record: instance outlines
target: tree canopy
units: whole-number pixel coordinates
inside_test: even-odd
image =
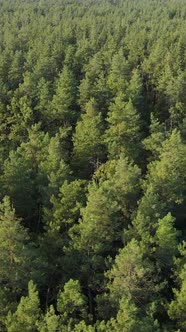
[[[0,0],[0,331],[5,332],[166,332],[185,331],[186,322],[186,143],[186,0],[94,0]]]

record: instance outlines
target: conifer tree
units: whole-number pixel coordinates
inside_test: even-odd
[[[44,316],[42,321],[38,322],[37,321],[38,331],[41,332],[56,332],[60,331],[59,326],[59,322],[60,316],[55,314],[55,311],[53,306],[51,305],[48,310]]]
[[[120,301],[119,308],[116,319],[113,318],[104,325],[106,326],[99,330],[99,326],[98,325],[98,330],[99,332],[103,331],[112,332],[112,331],[117,332],[129,332],[127,331],[135,332],[139,331],[140,332],[158,332],[160,331],[158,322],[153,319],[148,312],[144,314],[143,311],[143,307],[141,308],[137,307],[134,302],[131,298],[123,297]]]
[[[57,82],[56,94],[54,95],[51,106],[51,112],[54,122],[59,121],[60,125],[66,127],[70,125],[74,125],[77,119],[78,115],[78,113],[76,105],[75,106],[77,92],[75,79],[72,72],[71,72],[67,66],[64,66],[64,67],[61,73]]]
[[[123,53],[123,50],[120,48],[118,52],[115,54],[114,54],[111,65],[111,69],[110,73],[108,77],[108,84],[109,88],[113,91],[114,95],[125,93],[125,91],[128,85],[129,76],[130,70],[130,66],[128,62]]]
[[[163,142],[166,138],[166,132],[163,124],[158,121],[159,120],[155,118],[153,114],[151,114],[151,121],[149,129],[150,129],[150,136],[149,136],[143,140],[143,144],[146,150],[149,151],[150,151],[151,155],[150,154],[149,161],[150,161],[158,159],[159,155],[160,154]]]
[[[81,288],[78,280],[75,280],[71,279],[64,285],[64,290],[59,293],[57,303],[57,308],[61,315],[61,320],[62,324],[68,325],[69,327],[73,328],[74,325],[80,320],[87,317],[87,301],[86,297],[82,294]]]
[[[138,301],[144,303],[146,302],[150,294],[152,295],[153,290],[154,286],[153,281],[153,266],[149,260],[145,258],[143,253],[143,249],[140,244],[134,239],[127,244],[127,246],[120,250],[119,254],[116,257],[115,262],[111,270],[107,274],[111,282],[110,284],[111,296],[116,303],[122,298],[122,296],[130,298],[138,305]]]
[[[77,123],[73,139],[74,146],[73,151],[73,162],[75,170],[80,170],[80,175],[84,177],[91,175],[96,168],[99,164],[99,163],[103,161],[105,157],[105,149],[103,143],[102,137],[103,131],[103,127],[101,115],[96,109],[95,101],[92,99],[86,104],[86,113],[82,115],[81,120]]]
[[[181,331],[185,329],[186,323],[186,317],[185,313],[186,303],[185,293],[186,287],[186,266],[185,262],[186,254],[185,245],[185,241],[184,241],[178,246],[179,251],[179,255],[175,261],[174,270],[174,274],[176,283],[176,287],[173,288],[173,292],[174,296],[168,307],[168,314],[169,316],[172,321],[176,321],[176,326],[181,329],[179,330]]]
[[[91,99],[95,99],[95,100],[98,105],[100,112],[101,110],[101,104],[103,107],[103,102],[100,103],[98,102],[101,98],[102,100],[104,99],[102,93],[105,94],[106,90],[106,84],[104,76],[103,65],[103,57],[101,52],[97,52],[90,60],[89,62],[85,67],[86,72],[85,75],[80,84],[79,91],[80,89],[80,98],[79,102],[81,107],[83,111],[86,109],[86,105]],[[102,84],[104,81],[105,85]],[[102,89],[104,91],[99,91]]]
[[[3,201],[0,205],[0,267],[0,277],[1,283],[10,288],[15,290],[24,287],[24,282],[22,279],[22,274],[23,274],[26,262],[27,252],[25,246],[29,238],[27,232],[21,224],[21,220],[16,217],[15,212],[11,205],[8,197],[5,197]]]
[[[131,160],[138,161],[139,156],[141,149],[140,142],[141,138],[140,125],[140,116],[137,111],[133,105],[132,101],[126,102],[124,100],[124,94],[119,94],[111,105],[107,120],[109,124],[109,126],[105,133],[105,141],[107,145],[110,158],[117,158],[122,152],[125,156],[130,158]]]
[[[16,217],[15,212],[11,205],[8,197],[5,197],[0,206],[0,304],[0,328],[3,332],[6,331],[5,326],[5,318],[9,310],[15,310],[17,296],[18,296],[22,289],[25,289],[28,278],[29,264],[27,264],[28,252],[27,248],[26,248],[29,238],[28,234],[21,224],[21,220]]]
[[[40,125],[34,125],[29,131],[29,140],[21,144],[16,151],[11,151],[8,159],[4,163],[3,174],[1,178],[4,192],[9,195],[17,211],[18,215],[26,219],[28,223],[33,221],[33,218],[36,223],[29,226],[37,227],[38,218],[40,217],[42,198],[44,194],[43,187],[46,187],[47,179],[47,175],[42,173],[40,169],[41,162],[46,159],[46,154],[49,137],[39,130]]]
[[[38,331],[37,326],[37,321],[39,320],[40,316],[40,309],[39,307],[40,303],[38,295],[38,290],[37,292],[36,287],[32,281],[30,281],[28,285],[28,296],[24,297],[22,297],[15,313],[13,313],[9,312],[6,323],[7,329],[8,332],[15,332],[19,331],[32,332]]]

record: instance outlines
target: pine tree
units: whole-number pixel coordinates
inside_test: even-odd
[[[38,290],[37,292],[36,287],[32,281],[30,281],[28,285],[28,296],[24,297],[22,297],[15,313],[13,313],[9,312],[6,323],[7,329],[8,332],[14,332],[21,331],[30,332],[34,332],[38,331],[37,326],[37,321],[39,320],[40,316],[40,310],[39,306],[40,304],[38,294]]]
[[[101,112],[100,106],[104,104],[103,103],[99,104],[98,101],[99,99],[103,100],[102,92],[106,93],[106,84],[104,76],[103,65],[103,57],[101,52],[97,52],[90,60],[88,64],[85,67],[86,73],[85,71],[85,76],[82,80],[80,84],[79,91],[80,89],[80,98],[79,102],[82,110],[86,109],[86,105],[91,99],[95,99],[96,103],[97,103],[100,110]],[[105,87],[104,85],[100,83],[104,81],[105,83]],[[103,89],[103,91],[100,91],[101,86]]]
[[[31,228],[37,227],[41,211],[40,209],[44,193],[43,187],[47,185],[47,175],[41,172],[41,163],[45,160],[47,152],[47,146],[49,141],[49,137],[39,130],[40,125],[34,125],[29,131],[29,140],[21,144],[16,151],[11,151],[8,159],[4,162],[3,173],[1,180],[3,184],[3,191],[9,195],[14,205],[19,216],[27,220],[27,222]],[[31,224],[34,219],[35,224]]]
[[[5,197],[3,201],[0,205],[0,268],[0,277],[1,283],[14,290],[24,288],[25,281],[22,280],[23,275],[25,272],[25,267],[27,256],[26,244],[29,239],[28,233],[21,224],[21,220],[16,217],[15,212],[11,205],[8,197]],[[26,274],[25,279],[26,281]]]
[[[119,50],[113,57],[111,65],[111,71],[108,77],[108,84],[109,88],[113,91],[114,95],[120,94],[121,93],[125,93],[125,91],[128,85],[129,76],[130,70],[130,66],[128,62],[123,53],[123,51],[124,50],[120,49]]]
[[[131,78],[129,84],[127,88],[126,95],[127,95],[129,100],[131,100],[134,106],[143,111],[143,101],[144,103],[143,96],[143,84],[142,79],[140,73],[138,69],[134,69],[136,70],[133,70]]]
[[[82,294],[81,288],[78,280],[76,280],[70,279],[65,285],[63,291],[59,292],[57,303],[57,308],[61,315],[61,320],[64,325],[67,325],[72,328],[78,321],[84,318],[86,318],[87,314],[87,301],[86,297]]]
[[[150,134],[150,136],[149,136],[143,140],[143,144],[146,150],[149,151],[150,151],[151,155],[150,154],[149,161],[150,161],[158,159],[159,155],[161,151],[163,142],[166,138],[166,132],[163,124],[158,121],[159,120],[155,118],[153,114],[151,114]]]
[[[46,313],[43,318],[42,322],[37,323],[38,329],[39,332],[56,332],[60,331],[59,328],[59,322],[60,316],[55,314],[55,311],[53,306],[51,305]]]
[[[76,121],[78,116],[78,112],[76,104],[75,105],[76,101],[77,92],[75,79],[72,72],[69,70],[67,66],[64,66],[64,67],[61,73],[57,82],[56,94],[54,96],[52,101],[51,110],[53,121],[58,122],[58,125],[64,126],[66,127],[70,125],[74,125]]]
[[[143,253],[143,248],[134,238],[122,249],[120,251],[118,255],[116,256],[114,264],[111,270],[107,274],[110,280],[110,286],[111,296],[116,303],[122,298],[122,296],[131,298],[137,304],[141,302],[145,303],[150,295],[154,292],[153,273],[153,266],[148,259],[146,259]]]
[[[160,331],[158,322],[153,319],[148,312],[144,313],[142,308],[137,307],[134,302],[130,297],[123,297],[120,302],[119,307],[119,309],[117,314],[116,319],[112,318],[105,324],[105,328],[99,330],[99,325],[98,327],[98,331],[101,332],[101,331],[110,332],[114,331],[115,332],[121,332],[119,331],[126,332],[130,331],[133,332],[158,332]]]
[[[5,318],[9,310],[15,310],[17,296],[19,296],[20,292],[25,289],[27,281],[28,281],[30,268],[32,264],[32,260],[28,250],[27,245],[29,238],[28,234],[21,224],[21,220],[16,217],[15,212],[11,205],[8,197],[5,197],[3,201],[0,205],[0,286],[0,300],[1,304],[0,313],[0,327],[2,331],[6,331],[5,326]]]
[[[105,133],[105,141],[107,145],[110,158],[117,158],[122,152],[127,157],[135,161],[135,162],[139,160],[139,156],[141,149],[141,145],[140,140],[141,142],[140,121],[140,116],[134,107],[132,101],[126,102],[124,100],[124,94],[119,94],[116,98],[114,103],[111,104],[110,109],[107,120],[109,124],[109,126]]]
[[[79,170],[80,175],[84,177],[90,176],[96,168],[99,163],[103,161],[105,157],[105,150],[104,145],[102,140],[103,128],[101,114],[96,110],[96,106],[93,99],[87,103],[86,108],[86,113],[82,115],[81,120],[77,123],[75,131],[73,138],[74,147],[73,152],[73,166],[76,172]]]

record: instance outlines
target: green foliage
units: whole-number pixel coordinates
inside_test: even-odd
[[[103,143],[102,135],[103,131],[103,127],[102,123],[101,114],[97,112],[94,100],[90,100],[86,105],[86,113],[82,115],[82,119],[78,122],[76,128],[73,138],[74,147],[73,152],[73,159],[74,167],[81,171],[80,175],[86,176],[92,173],[96,167],[100,162],[104,160],[105,149]]]
[[[27,253],[25,245],[29,239],[28,233],[21,224],[21,220],[17,218],[15,214],[15,210],[11,206],[9,198],[6,196],[3,201],[0,205],[0,271],[1,269],[0,276],[1,284],[15,290],[23,285],[22,276],[25,271],[24,267],[26,263],[27,257],[26,253]]]
[[[185,294],[186,288],[186,266],[184,265],[180,275],[181,286],[179,290],[174,289],[174,295],[175,299],[171,302],[169,308],[168,313],[171,319],[176,320],[178,325],[181,329],[182,330],[184,330],[186,326],[186,314],[185,316],[186,300]]]
[[[110,110],[108,114],[108,119],[109,127],[106,131],[105,137],[105,141],[108,147],[108,151],[111,158],[117,158],[123,152],[127,158],[128,157],[132,160],[138,160],[138,155],[140,151],[139,149],[141,137],[140,128],[140,117],[132,103],[131,98],[127,103],[123,94],[119,94],[116,98],[114,103],[110,105]]]
[[[164,141],[161,152],[159,161],[152,162],[149,166],[149,173],[147,179],[147,184],[151,182],[155,190],[160,193],[162,199],[166,199],[167,203],[172,202],[179,204],[183,201],[184,187],[184,183],[186,163],[185,152],[186,147],[182,142],[180,135],[180,133],[174,130],[171,135],[168,139]]]
[[[2,177],[0,178],[3,184],[3,194],[8,194],[13,202],[19,216],[23,217],[28,222],[32,222],[34,218],[38,218],[40,211],[40,204],[42,193],[42,187],[47,180],[46,177],[41,176],[41,173],[39,169],[40,163],[44,160],[47,146],[49,140],[48,136],[43,133],[39,131],[39,125],[34,125],[29,132],[29,139],[27,142],[23,142],[17,149],[16,151],[11,151],[8,159],[4,162],[3,173]],[[36,227],[36,224],[28,226]]]
[[[111,291],[114,301],[118,301],[123,296],[130,296],[135,301],[143,301],[153,290],[153,267],[149,261],[144,257],[143,251],[140,245],[137,241],[133,239],[132,241],[127,244],[127,246],[122,249],[116,257],[114,265],[108,275],[111,282],[110,287]]]
[[[108,84],[109,86],[115,94],[119,92],[124,92],[128,84],[128,79],[130,71],[130,65],[125,57],[123,53],[123,50],[120,48],[119,50],[113,57],[111,65],[111,71],[109,76],[108,77]]]
[[[130,297],[128,298],[123,297],[120,302],[119,310],[116,319],[112,319],[106,324],[106,328],[105,331],[111,331],[120,332],[118,331],[126,332],[128,331],[135,332],[139,331],[144,332],[142,331],[151,332],[160,331],[158,327],[158,324],[156,320],[155,322],[151,316],[150,318],[150,315],[142,313],[142,308],[141,310],[137,308],[137,307],[133,302]],[[143,315],[143,318],[141,318],[141,315]]]
[[[184,242],[186,234],[185,220],[186,212],[186,94],[186,43],[185,32],[186,6],[184,0],[83,1],[49,0],[21,1],[1,0],[0,5],[0,201],[0,305],[0,331],[31,332],[136,331],[185,331],[185,253]],[[29,285],[29,295],[25,297],[28,280],[34,280]],[[40,299],[34,285],[38,287]]]
[[[101,169],[97,171],[97,176],[95,176],[95,180],[101,181],[99,187],[95,181],[89,186],[89,190],[87,198],[87,206],[82,211],[82,217],[79,222],[79,227],[77,225],[76,229],[79,228],[80,235],[80,239],[77,241],[77,245],[87,251],[94,252],[107,252],[113,242],[121,239],[121,234],[123,231],[123,227],[128,225],[129,216],[133,207],[131,204],[139,195],[139,182],[140,172],[139,168],[128,161],[129,160],[122,157],[117,161],[105,164],[106,176],[105,180],[101,175],[99,180],[99,173]],[[110,173],[109,166],[111,166],[111,171]]]
[[[86,104],[90,101],[88,100],[94,99],[96,103],[98,106],[99,111],[104,115],[106,114],[109,101],[110,95],[109,87],[107,85],[105,71],[104,66],[103,55],[100,51],[91,58],[89,62],[85,67],[85,76],[82,80],[79,87],[80,93],[80,98],[79,102],[82,109],[86,109]]]
[[[39,329],[37,330],[40,332],[58,332],[59,330],[59,316],[56,315],[54,309],[55,308],[51,305],[48,310],[44,317],[42,322],[37,323]]]
[[[175,284],[173,290],[174,297],[173,298],[168,307],[168,314],[170,318],[173,322],[176,322],[176,326],[180,328],[179,332],[180,331],[184,331],[186,322],[185,311],[185,303],[186,305],[185,296],[185,291],[186,283],[185,285],[186,276],[186,272],[185,274],[186,268],[185,262],[186,254],[185,245],[185,241],[183,241],[178,247],[180,256],[179,254],[175,260],[174,270]]]
[[[69,133],[69,129],[60,129],[58,133],[53,137],[51,137],[50,141],[47,147],[47,151],[45,153],[44,158],[39,165],[40,170],[39,171],[42,182],[46,177],[48,181],[45,181],[47,187],[48,201],[52,195],[56,195],[58,192],[60,187],[66,179],[70,178],[70,174],[71,172],[67,162],[69,158],[69,153],[67,150],[68,144],[67,142]],[[46,197],[46,192],[45,195]]]
[[[158,247],[156,251],[157,257],[161,260],[163,264],[171,265],[174,257],[178,252],[178,237],[179,233],[172,224],[175,222],[175,218],[172,217],[170,213],[168,213],[163,219],[159,219],[158,222],[158,227],[156,233],[155,240]]]
[[[63,324],[67,324],[70,326],[74,326],[78,321],[79,320],[85,318],[87,314],[86,309],[87,311],[87,301],[86,297],[82,294],[81,288],[78,280],[75,280],[71,279],[64,285],[64,290],[59,293],[57,303],[57,308],[61,315],[61,319]]]
[[[76,324],[73,330],[71,331],[76,332],[95,332],[95,328],[94,327],[90,325],[86,325],[84,321],[79,322],[81,323]]]
[[[84,188],[85,182],[82,180],[76,180],[69,183],[66,180],[60,188],[58,198],[52,197],[51,201],[53,205],[53,209],[52,213],[54,221],[50,221],[50,225],[51,229],[55,229],[64,232],[68,225],[72,226],[75,222],[77,222],[80,215],[80,209],[82,206],[85,200],[84,193]]]
[[[26,297],[22,297],[15,313],[13,313],[9,312],[6,323],[7,329],[8,332],[15,332],[19,331],[32,332],[38,331],[37,327],[36,329],[37,323],[38,318],[39,319],[40,315],[39,302],[38,293],[35,286],[31,280],[28,285],[28,296]]]
[[[20,219],[15,216],[15,209],[11,206],[9,198],[6,196],[0,206],[0,219],[1,221],[0,226],[1,232],[0,236],[1,240],[0,251],[1,273],[0,281],[2,286],[2,290],[9,298],[9,291],[12,295],[12,303],[19,293],[24,290],[28,282],[31,278],[36,281],[41,285],[45,282],[45,278],[47,266],[46,256],[39,246],[31,240],[27,230],[23,226]]]
[[[76,89],[75,78],[74,78],[72,73],[68,68],[67,66],[64,66],[63,70],[61,73],[57,82],[57,86],[56,93],[53,98],[51,107],[53,108],[51,110],[52,120],[59,121],[61,125],[66,126],[70,124],[73,124],[74,122],[77,118],[77,110],[73,109],[74,101],[75,103],[76,93]]]
[[[135,218],[134,223],[138,229],[138,231],[143,238],[147,240],[149,237],[149,232],[152,236],[157,226],[157,219],[165,216],[170,211],[175,211],[175,206],[177,206],[178,212],[178,217],[180,212],[182,213],[184,198],[185,200],[185,187],[184,183],[185,173],[185,144],[181,141],[180,133],[174,130],[170,136],[163,143],[159,157],[159,159],[149,163],[147,176],[143,184],[144,191],[144,195],[140,201],[138,210]],[[179,224],[179,217],[177,220]]]
[[[162,144],[166,137],[166,133],[163,127],[164,127],[158,120],[154,118],[153,114],[151,114],[151,120],[150,129],[150,136],[144,139],[143,144],[146,150],[151,152],[152,156],[149,159],[150,162],[151,160],[152,159],[158,159],[160,153],[162,148]]]

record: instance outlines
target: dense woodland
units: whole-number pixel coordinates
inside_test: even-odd
[[[0,0],[0,328],[0,332],[165,332],[186,331],[186,0]]]

